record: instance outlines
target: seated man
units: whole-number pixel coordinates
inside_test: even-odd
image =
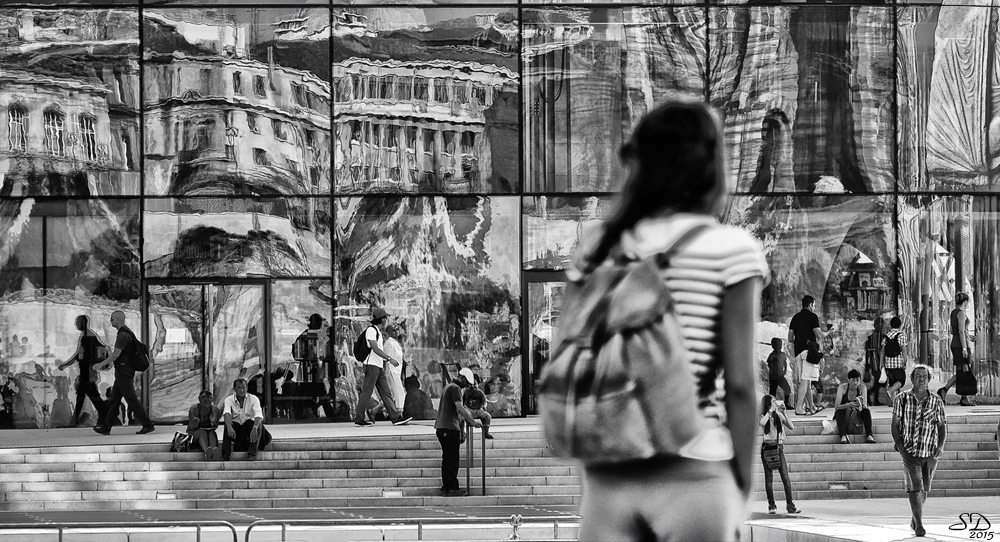
[[[876,443],[872,433],[872,416],[867,404],[867,388],[861,381],[861,374],[855,368],[848,372],[848,383],[841,384],[838,388],[835,403],[834,419],[837,424],[841,443],[850,444],[847,434],[849,426],[857,425],[856,419],[860,419],[863,425],[866,436],[866,443]]]
[[[416,420],[436,419],[436,411],[430,398],[427,393],[420,389],[420,383],[418,377],[411,375],[404,379],[404,387],[406,391],[403,410],[403,416],[412,418]]]
[[[248,460],[255,460],[258,451],[264,449],[271,439],[270,435],[263,426],[263,413],[258,397],[247,394],[247,382],[242,378],[237,378],[233,384],[234,394],[227,397],[224,401],[223,415],[225,427],[222,449],[222,460],[229,460],[235,444],[236,451],[246,451],[248,455]]]

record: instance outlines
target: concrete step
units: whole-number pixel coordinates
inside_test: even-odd
[[[895,490],[898,494],[903,492],[903,478],[901,470],[896,479],[857,481],[792,481],[792,492],[797,496],[799,492],[819,491],[880,490]],[[992,488],[1000,490],[1000,479],[977,480],[941,479],[934,479],[932,486],[933,490],[964,489],[987,489]],[[756,491],[763,492],[765,488],[763,482],[754,486]],[[780,479],[776,479],[772,485],[776,490],[780,485]]]
[[[189,490],[239,490],[296,489],[300,490],[332,488],[402,488],[439,487],[440,481],[435,478],[420,477],[416,478],[325,478],[217,480],[213,479],[189,480],[113,481],[84,480],[65,482],[29,481],[0,483],[0,493],[25,492],[82,491],[101,491],[114,492],[138,490],[150,490],[163,492]],[[502,488],[513,487],[551,487],[578,486],[581,480],[576,476],[502,476],[489,478],[487,483],[492,487]]]
[[[900,462],[896,469],[878,470],[844,470],[833,472],[797,472],[794,465],[790,466],[793,483],[815,481],[835,482],[844,481],[891,480],[902,480],[902,467]],[[934,480],[956,479],[960,480],[983,479],[1000,479],[1000,469],[978,470],[939,470],[935,474]],[[763,483],[764,478],[763,469],[754,472],[754,483]],[[780,478],[775,472],[774,477],[775,483],[780,484]]]
[[[800,504],[802,501],[819,500],[852,499],[906,499],[905,495],[900,487],[887,490],[859,490],[793,491],[794,501],[802,508],[805,515],[809,514],[808,503]],[[934,488],[930,493],[928,499],[947,497],[989,497],[997,495],[997,490],[992,488],[980,489],[942,489]],[[779,507],[783,506],[784,500],[783,492],[776,486],[774,495]],[[763,491],[759,491],[754,500],[767,501]]]

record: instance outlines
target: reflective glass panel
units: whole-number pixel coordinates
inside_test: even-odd
[[[523,257],[523,266],[524,270],[535,269],[563,269],[569,264],[571,255],[585,229],[590,226],[595,226],[610,215],[612,208],[612,198],[608,196],[581,196],[577,197],[547,196],[523,197],[522,209],[524,230]]]
[[[915,355],[937,369],[931,380],[940,379],[943,383],[955,374],[954,360],[950,348],[954,333],[951,327],[951,313],[956,307],[955,297],[960,291],[970,295],[965,310],[969,323],[967,339],[972,347],[972,370],[978,377],[980,394],[995,395],[1000,392],[997,369],[1000,310],[996,298],[997,286],[1000,276],[996,263],[996,256],[1000,251],[1000,200],[995,196],[912,196],[901,198],[899,205],[899,226],[900,307],[913,323],[908,330]]]
[[[139,140],[138,11],[134,9],[78,10],[74,9],[6,9],[0,9],[0,24],[4,29],[4,47],[0,48],[0,64],[4,65],[0,103],[0,196],[90,196],[135,195],[139,193]]]
[[[344,352],[337,349],[331,339],[332,281],[275,281],[272,286],[271,324],[273,331],[271,344],[272,366],[268,379],[271,383],[272,413],[274,421],[303,420],[328,421],[351,421],[348,413],[356,402],[357,393],[350,395],[352,388],[342,388],[342,382],[336,376],[347,373],[346,368],[354,366],[353,359],[346,359]],[[264,383],[262,378],[259,384],[262,392]]]
[[[248,200],[240,199],[147,199],[144,214],[145,242],[143,246],[146,277],[280,277],[329,276],[331,267],[329,201],[325,198],[292,198],[276,200]]]
[[[687,7],[660,8],[646,7],[611,8],[548,7],[524,9],[522,44],[524,112],[527,192],[559,192],[616,191],[623,183],[623,171],[618,160],[618,150],[633,125],[656,104],[675,97],[705,99],[706,27],[703,8]]]
[[[729,167],[740,193],[793,192],[828,193],[891,192],[894,188],[893,165],[893,11],[883,7],[849,6],[758,6],[711,8],[710,100],[723,114],[730,154]]]
[[[108,321],[112,310],[124,310],[130,325],[138,324],[139,267],[138,258],[138,200],[0,200],[0,376],[0,389],[6,386],[5,407],[0,413],[0,427],[65,427],[73,425],[76,396],[81,370],[76,362],[59,369],[77,350],[80,333],[76,325],[77,316],[89,318],[87,325],[106,345],[114,345],[115,331]],[[96,383],[102,393],[114,378],[110,372],[92,373],[88,370],[84,380]],[[88,399],[76,419],[81,425],[94,425],[97,413]]]
[[[801,299],[808,294],[817,300],[814,310],[822,326],[834,325],[823,345],[825,356],[821,376],[828,401],[832,400],[833,384],[845,382],[848,370],[859,367],[859,360],[864,360],[864,346],[877,318],[887,319],[894,315],[895,254],[894,201],[890,196],[740,196],[733,199],[725,222],[749,231],[761,241],[770,270],[770,278],[762,293],[762,321],[758,324],[755,358],[763,364],[771,350],[771,338],[787,339],[790,319],[801,309]],[[912,319],[901,313],[904,327],[913,328]]]
[[[414,376],[436,406],[444,385],[463,367],[469,367],[485,381],[502,374],[509,384],[504,392],[510,408],[506,415],[520,415],[521,371],[520,344],[519,197],[438,197],[400,198],[370,197],[337,199],[337,253],[344,256],[337,259],[338,306],[334,321],[337,345],[351,345],[370,320],[373,307],[382,307],[388,312],[407,362],[406,376]]]
[[[899,165],[902,189],[913,191],[997,191],[997,172],[1000,167],[1000,138],[998,134],[996,116],[1000,107],[995,99],[997,66],[995,47],[995,8],[960,5],[903,7],[898,9],[897,62],[899,97]]]
[[[330,194],[330,106],[329,9],[314,8],[245,8],[144,9],[143,13],[144,51],[145,193],[182,196],[205,195],[295,195]]]
[[[516,9],[499,7],[453,8],[369,7],[334,9],[335,171],[337,193],[510,193],[520,189],[518,121],[518,67],[519,23]]]

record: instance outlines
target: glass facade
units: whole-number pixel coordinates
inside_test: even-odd
[[[220,403],[234,378],[243,376],[264,403],[271,422],[348,421],[355,414],[359,376],[351,348],[377,306],[386,308],[407,369],[436,404],[441,389],[460,367],[471,367],[481,379],[495,417],[533,414],[534,383],[547,358],[552,327],[558,320],[562,273],[583,230],[608,215],[625,175],[616,153],[638,119],[658,103],[673,98],[707,100],[723,115],[734,195],[722,219],[755,235],[764,246],[772,276],[763,293],[756,357],[764,362],[771,337],[783,337],[803,295],[816,296],[821,321],[834,324],[823,376],[829,390],[864,359],[864,342],[878,319],[901,317],[910,359],[940,368],[936,380],[951,376],[949,317],[957,291],[971,294],[968,312],[975,331],[973,364],[985,402],[999,397],[1000,268],[994,256],[1000,247],[997,8],[978,2],[580,1],[226,0],[89,0],[67,9],[48,0],[22,0],[0,9],[0,230],[0,427],[63,427],[71,423],[77,367],[58,368],[76,350],[78,314],[108,345],[115,339],[109,313],[119,309],[151,347],[152,367],[141,376],[142,394],[156,422],[180,421],[202,388],[213,390]]]

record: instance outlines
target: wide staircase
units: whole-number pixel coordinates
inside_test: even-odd
[[[253,462],[245,461],[238,452],[230,462],[204,462],[200,453],[169,453],[165,444],[102,445],[47,448],[7,448],[0,451],[0,511],[76,510],[209,509],[399,507],[473,505],[578,506],[581,493],[578,466],[552,455],[538,429],[494,433],[497,439],[486,441],[486,495],[481,489],[481,443],[477,435],[470,497],[440,497],[440,447],[433,433],[390,436],[277,440]],[[836,436],[820,434],[821,418],[803,419],[789,435],[786,450],[796,500],[853,498],[900,497],[902,476],[900,461],[893,447],[887,418],[875,419],[876,444],[838,444]],[[935,479],[932,496],[987,496],[1000,494],[1000,469],[994,437],[996,415],[949,416],[949,439]],[[763,469],[755,452],[756,499],[763,499]],[[774,489],[779,503],[783,501],[780,481],[775,473]],[[466,473],[463,467],[459,480],[465,485]]]

